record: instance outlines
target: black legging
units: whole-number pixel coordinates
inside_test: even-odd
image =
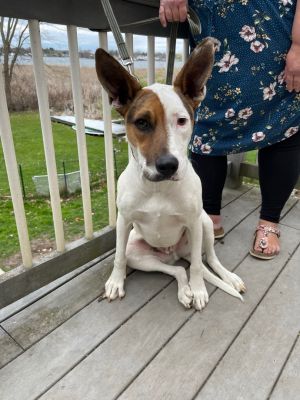
[[[293,189],[299,176],[300,170],[300,132],[287,139],[265,148],[258,150],[259,179],[262,199],[260,218],[275,223],[279,222],[281,212]],[[196,172],[200,178],[202,183],[203,199],[203,205],[206,212],[212,215],[219,215],[221,207],[222,194],[227,172],[227,156],[207,156],[191,153],[191,161]]]

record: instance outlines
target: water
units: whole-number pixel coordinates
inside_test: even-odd
[[[66,66],[70,65],[69,57],[44,57],[45,64],[50,65],[61,65]],[[81,67],[88,67],[93,68],[95,67],[95,63],[94,59],[80,58],[80,63]],[[135,60],[134,63],[134,67],[137,69],[147,69],[147,60]],[[18,64],[25,65],[32,65],[32,57],[18,57]],[[160,60],[155,60],[155,68],[166,68],[166,61]],[[183,62],[175,60],[175,67],[178,68],[182,65]]]

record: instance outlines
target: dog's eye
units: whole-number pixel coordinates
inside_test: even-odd
[[[179,126],[183,126],[187,123],[187,119],[183,117],[182,118],[178,118],[177,123]]]
[[[136,127],[140,130],[143,131],[148,131],[152,128],[150,122],[145,119],[141,119],[143,118],[139,119],[138,119],[134,122]]]

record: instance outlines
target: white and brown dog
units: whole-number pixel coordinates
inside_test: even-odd
[[[205,97],[205,85],[213,66],[215,50],[218,44],[214,38],[207,38],[196,48],[178,75],[173,85],[155,84],[144,88],[112,57],[100,48],[96,52],[96,68],[99,80],[108,94],[113,105],[125,119],[128,140],[132,151],[132,156],[127,167],[119,178],[117,202],[118,207],[116,253],[113,271],[105,286],[105,296],[109,301],[125,295],[124,286],[127,265],[135,269],[146,271],[159,271],[173,276],[178,281],[178,300],[187,308],[203,309],[208,301],[208,294],[204,283],[205,279],[235,297],[242,298],[239,293],[246,289],[240,278],[223,267],[215,254],[213,226],[212,222],[202,207],[201,194],[201,183],[187,157],[187,147],[191,136],[193,123],[193,111]],[[184,267],[171,265],[181,258],[190,260],[190,281]],[[213,274],[202,263],[202,241],[208,264],[221,278]]]

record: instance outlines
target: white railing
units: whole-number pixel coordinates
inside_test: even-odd
[[[56,245],[56,250],[62,253],[65,249],[65,242],[56,164],[48,96],[47,80],[45,76],[39,24],[38,20],[29,20],[29,28],[35,81],[42,131],[44,150],[48,177]],[[0,72],[0,132],[5,162],[13,205],[23,265],[29,269],[32,265],[32,255],[18,169],[4,87],[3,74]],[[92,220],[91,199],[86,141],[85,135],[83,106],[77,36],[77,28],[73,26],[67,26],[72,88],[76,122],[78,154],[80,170],[85,233],[85,239],[92,239],[94,234]],[[104,135],[108,198],[109,225],[114,227],[116,220],[114,161],[110,105],[107,94],[102,89],[102,101],[104,125]],[[155,79],[155,37],[150,35],[147,39],[148,57],[147,80],[150,85]],[[133,56],[133,34],[126,34],[125,37],[129,52]],[[107,33],[99,33],[99,39],[100,47],[107,49]],[[183,49],[183,59],[186,60],[188,53],[188,44],[185,39]]]

